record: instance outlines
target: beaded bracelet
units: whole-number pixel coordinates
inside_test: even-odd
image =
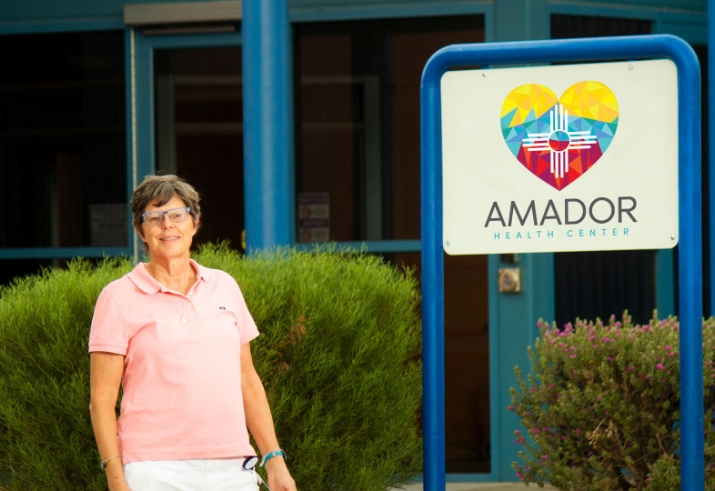
[[[285,460],[287,460],[287,456],[285,452],[281,449],[277,449],[279,450],[274,450],[264,455],[260,464],[261,467],[265,466],[266,461],[267,462],[274,457],[278,456],[282,456]]]

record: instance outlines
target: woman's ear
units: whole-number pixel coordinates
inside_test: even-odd
[[[134,228],[137,233],[144,242],[143,230],[142,232],[142,230],[141,225],[134,225]]]

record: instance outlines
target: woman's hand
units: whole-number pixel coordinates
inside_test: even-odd
[[[242,390],[244,403],[244,407],[247,425],[257,444],[262,455],[280,448],[275,432],[272,417],[264,388],[253,364],[249,342],[242,346],[240,355],[241,361]],[[268,485],[271,491],[296,491],[296,485],[287,468],[285,460],[282,456],[274,456],[264,464],[268,475]]]
[[[271,491],[297,491],[296,485],[290,474],[283,458],[279,456],[270,459],[265,465],[268,476],[268,485]]]

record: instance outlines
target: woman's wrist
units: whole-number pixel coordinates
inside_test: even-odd
[[[269,475],[288,471],[287,465],[285,461],[281,455],[272,459],[265,464],[266,471]]]
[[[281,457],[281,460],[287,460],[286,452],[281,449],[277,449],[269,452],[264,455],[260,463],[261,468],[262,467],[275,458]]]

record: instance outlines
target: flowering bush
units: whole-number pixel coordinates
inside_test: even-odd
[[[520,368],[515,367],[520,389],[511,388],[513,405],[509,408],[519,415],[528,434],[515,431],[516,442],[524,447],[519,453],[524,463],[513,465],[519,478],[526,483],[550,483],[559,489],[585,491],[626,490],[670,491],[680,489],[679,420],[679,343],[677,319],[653,320],[647,325],[633,325],[626,312],[621,323],[611,317],[609,323],[577,321],[575,326],[567,325],[563,331],[540,321],[540,337],[529,351],[534,373],[524,378]],[[715,321],[711,318],[703,323],[706,485],[706,489],[715,489],[715,430],[712,425],[715,406]]]

